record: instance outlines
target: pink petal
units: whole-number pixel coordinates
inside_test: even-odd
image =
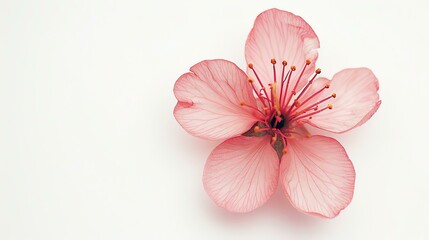
[[[260,14],[256,19],[253,28],[248,36],[245,48],[245,54],[247,63],[252,63],[261,80],[268,89],[268,83],[272,83],[274,78],[273,69],[271,59],[276,59],[276,78],[278,82],[282,75],[282,62],[284,59],[288,63],[286,71],[292,66],[296,66],[296,70],[292,76],[290,85],[294,86],[304,66],[307,59],[311,61],[311,65],[307,66],[299,85],[299,90],[314,71],[318,54],[316,49],[319,48],[319,41],[313,29],[300,17],[288,12],[276,9],[270,9]],[[248,69],[247,72],[251,78],[256,79],[252,70]]]
[[[372,71],[366,68],[357,68],[353,69],[346,69],[334,75],[333,79],[330,83],[330,88],[326,90],[327,94],[323,97],[329,96],[332,92],[336,94],[336,98],[327,102],[333,104],[333,109],[325,111],[316,115],[310,120],[310,124],[322,129],[333,132],[339,133],[347,131],[361,125],[371,118],[371,117],[377,110],[381,103],[378,93],[379,86],[378,81]],[[326,81],[325,78],[319,81]]]
[[[275,191],[278,182],[279,168],[279,159],[277,154],[270,144],[270,136],[258,137],[250,137],[240,136],[225,141],[215,148],[208,158],[205,166],[203,178],[204,186],[206,191],[218,206],[233,212],[249,212],[259,207],[265,203]]]
[[[332,218],[338,215],[341,210],[348,206],[352,199],[354,190],[355,176],[354,168],[343,147],[334,139],[316,135],[309,138],[297,139],[288,139],[288,153],[282,156],[280,169],[281,175],[280,180],[283,184],[287,196],[294,207],[299,210],[307,214],[321,217]]]
[[[225,60],[207,60],[194,65],[190,70],[191,72],[183,75],[178,79],[174,87],[174,92],[178,102],[174,110],[174,115],[183,128],[191,134],[200,137],[213,140],[224,139],[242,134],[251,128],[258,119],[258,112],[249,107],[241,106],[240,103],[245,103],[250,106],[256,107],[256,102],[251,89],[248,83],[248,79],[245,73],[234,64]]]

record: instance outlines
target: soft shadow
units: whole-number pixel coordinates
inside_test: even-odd
[[[218,221],[228,225],[241,226],[247,225],[250,222],[254,222],[260,219],[267,219],[275,223],[280,223],[280,226],[285,225],[293,228],[299,231],[301,230],[310,231],[317,229],[322,225],[322,222],[326,220],[306,215],[295,209],[289,202],[282,189],[278,188],[276,192],[265,205],[249,213],[232,213],[218,207],[208,198],[203,198],[202,209],[211,215]]]

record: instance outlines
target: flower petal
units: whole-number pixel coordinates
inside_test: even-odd
[[[233,212],[249,212],[259,207],[265,203],[275,191],[278,183],[279,167],[279,159],[277,154],[270,144],[270,136],[258,137],[250,137],[240,136],[225,141],[215,148],[208,158],[205,166],[203,178],[204,186],[206,191],[218,206]]]
[[[304,66],[307,59],[311,61],[311,65],[307,66],[299,85],[298,90],[303,86],[309,76],[313,73],[318,54],[316,49],[319,48],[319,41],[314,31],[302,18],[291,13],[277,9],[270,9],[260,14],[256,19],[253,27],[247,38],[245,49],[245,54],[247,63],[252,63],[261,80],[265,86],[273,82],[273,67],[271,61],[273,58],[277,60],[276,69],[276,78],[278,82],[282,75],[282,60],[288,61],[287,71],[290,66],[296,66],[296,70],[292,76],[290,85],[294,86]],[[247,72],[251,78],[256,79],[252,70],[248,69]]]
[[[379,86],[378,81],[372,71],[366,68],[356,68],[352,69],[346,69],[334,75],[333,79],[330,83],[330,87],[327,95],[335,93],[337,98],[327,101],[333,105],[333,109],[325,111],[313,116],[309,123],[314,126],[331,132],[340,133],[348,131],[367,122],[377,110],[381,103],[378,93]],[[327,81],[323,79],[319,81]]]
[[[184,129],[194,136],[213,140],[224,139],[242,134],[251,128],[258,119],[258,112],[249,107],[239,105],[243,102],[252,107],[256,107],[256,102],[251,89],[248,83],[248,79],[245,73],[234,64],[225,60],[207,60],[194,65],[190,70],[191,72],[183,75],[178,79],[174,87],[174,93],[178,101],[174,111],[174,116]]]
[[[287,196],[294,207],[299,210],[307,214],[321,217],[332,218],[338,215],[341,210],[348,206],[352,199],[354,190],[355,176],[354,168],[343,147],[334,139],[322,136],[315,135],[310,138],[296,139],[288,140],[288,153],[282,156],[280,169],[281,179]]]

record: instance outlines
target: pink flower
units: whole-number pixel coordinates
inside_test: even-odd
[[[206,162],[203,177],[204,186],[206,191],[218,206],[233,212],[249,212],[263,205],[275,191],[278,185],[282,186],[287,197],[295,208],[306,214],[329,218],[333,218],[351,202],[353,196],[355,180],[355,173],[353,165],[341,144],[333,138],[319,135],[310,135],[306,128],[307,124],[333,133],[343,133],[363,124],[376,112],[381,102],[377,92],[379,88],[378,80],[368,68],[345,69],[334,75],[333,79],[319,78],[320,70],[314,68],[318,56],[319,40],[311,27],[300,17],[288,12],[275,9],[270,9],[260,14],[256,19],[245,46],[245,54],[248,65],[247,74],[238,68],[235,64],[225,60],[205,60],[191,67],[190,72],[183,74],[176,82],[174,92],[178,102],[174,110],[174,116],[183,128],[192,135],[211,140],[225,140],[213,150]]]

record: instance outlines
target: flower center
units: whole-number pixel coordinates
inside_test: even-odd
[[[272,145],[280,139],[283,143],[284,148],[282,152],[286,152],[287,138],[293,135],[305,136],[300,130],[303,129],[302,125],[310,120],[316,115],[322,112],[333,108],[332,104],[326,104],[329,100],[336,97],[336,93],[326,93],[329,88],[329,84],[322,85],[310,95],[307,91],[313,83],[314,79],[321,73],[321,69],[316,69],[314,74],[310,80],[308,80],[304,87],[299,92],[299,87],[306,69],[311,63],[311,60],[306,60],[299,75],[295,73],[297,69],[296,66],[292,66],[286,71],[287,61],[282,61],[281,79],[277,79],[276,70],[277,60],[271,59],[270,63],[272,64],[273,74],[273,80],[266,87],[263,83],[258,75],[256,67],[250,62],[247,66],[251,69],[256,79],[257,85],[254,80],[249,77],[249,82],[256,96],[262,104],[262,109],[257,109],[242,102],[240,105],[252,108],[262,116],[258,126],[254,128],[254,132],[261,132],[265,131],[272,136]]]
[[[284,116],[283,115],[277,116],[277,115],[273,117],[270,122],[270,127],[276,129],[281,129],[285,126],[286,122],[286,120]]]

